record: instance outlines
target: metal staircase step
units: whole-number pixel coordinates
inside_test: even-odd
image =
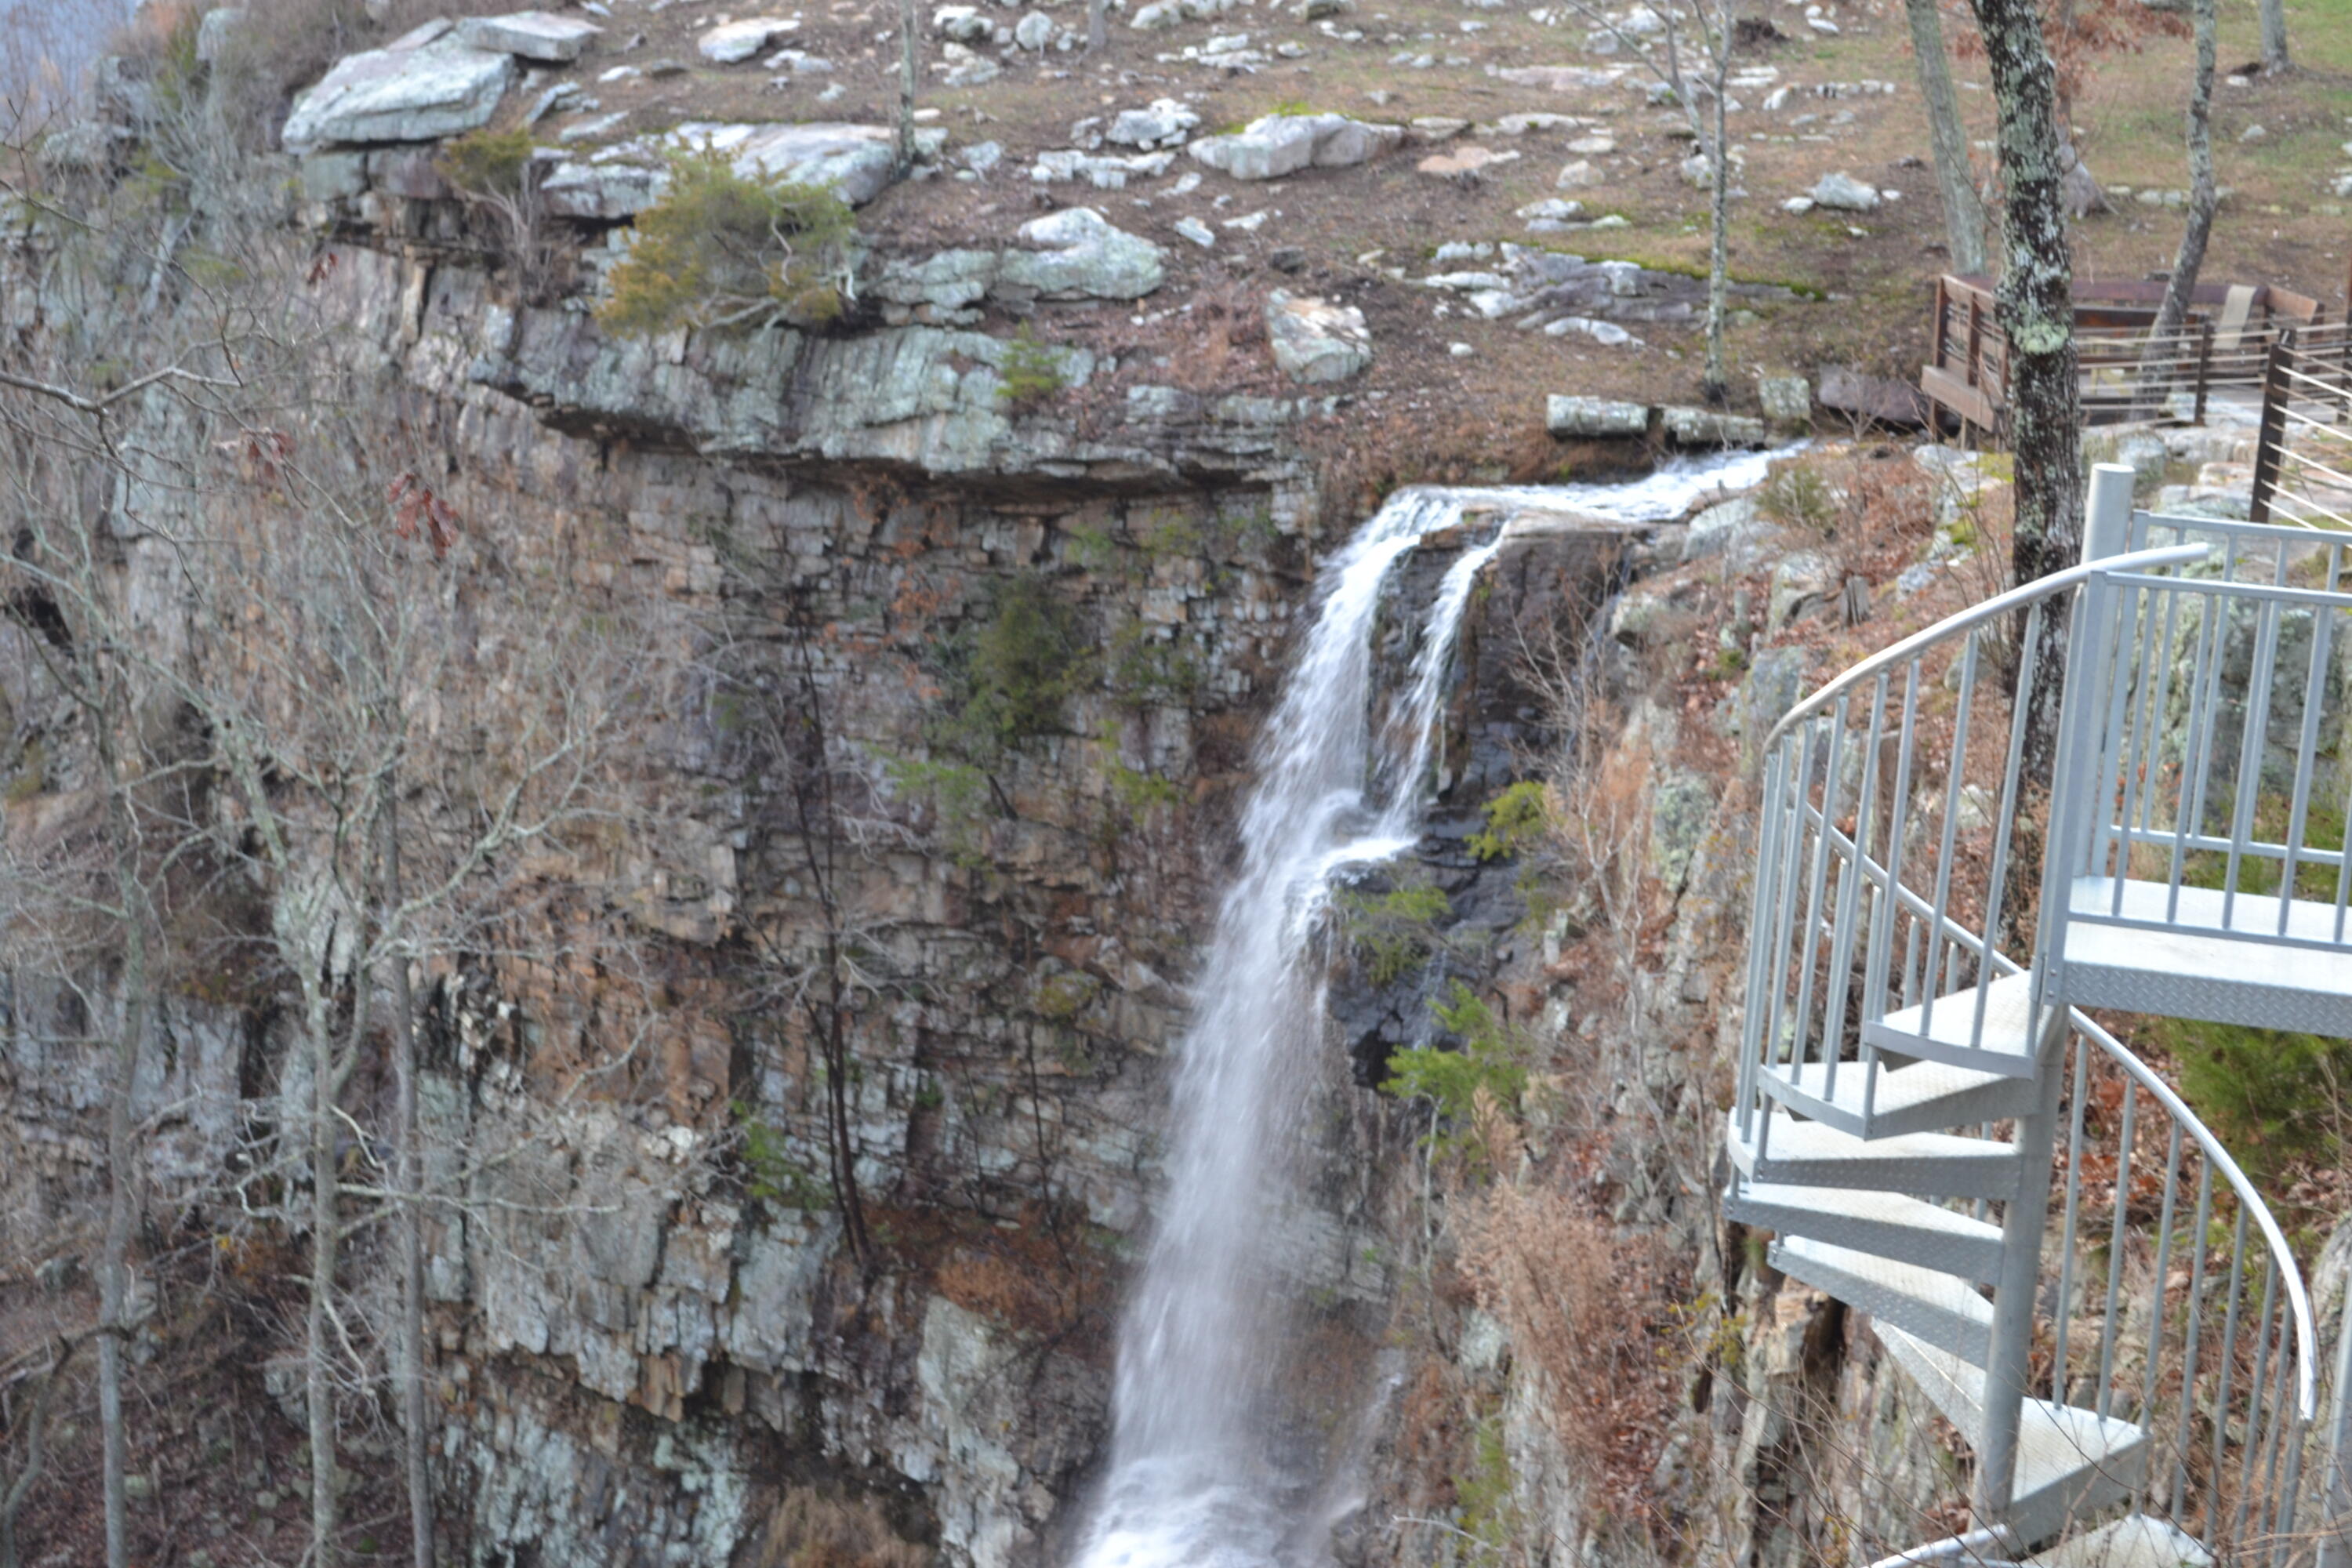
[[[2262,940],[2280,930],[2281,901],[2275,897],[2241,895],[2226,909],[2221,891],[2182,887],[2177,897],[2166,884],[2126,879],[2117,909],[2117,885],[2112,878],[2077,878],[2071,888],[2061,984],[2073,1005],[2116,1007],[2179,1017],[2343,1037],[2352,1036],[2352,958],[2339,946],[2329,952]],[[2294,899],[2285,905],[2286,933],[2306,941],[2335,943],[2335,905]]]
[[[1885,1192],[1738,1182],[1726,1198],[1728,1217],[1788,1237],[1807,1237],[1843,1247],[1987,1283],[1996,1280],[2001,1257],[2000,1227],[1918,1199]]]
[[[1790,1237],[1775,1242],[1769,1258],[1774,1267],[1927,1342],[1980,1366],[1988,1360],[1993,1304],[1964,1281],[1947,1273],[1803,1237]]]
[[[2030,971],[1997,978],[1987,986],[1973,986],[1888,1014],[1885,1018],[1863,1024],[1863,1039],[1866,1044],[1906,1056],[2008,1077],[2032,1079],[2037,1068],[2033,1048],[2032,976]],[[1984,1015],[1979,1033],[1977,1016],[1979,992],[1984,993]]]
[[[2202,1544],[2168,1521],[2136,1513],[2072,1539],[2053,1549],[2028,1558],[2028,1568],[2212,1568],[2216,1559]]]
[[[2018,1463],[2008,1521],[2020,1540],[2029,1542],[2049,1539],[2074,1519],[2131,1495],[2140,1484],[2147,1457],[2147,1435],[2141,1428],[2084,1409],[2027,1398],[2021,1412]],[[1980,1443],[1984,1383],[1983,1371],[1883,1320],[1873,1327],[1890,1353],[1973,1447]]]
[[[1923,1196],[2006,1199],[2016,1191],[2019,1163],[2015,1151],[2007,1143],[1933,1132],[1911,1133],[1866,1141],[1818,1121],[1802,1121],[1786,1110],[1771,1110],[1754,1118],[1755,1139],[1741,1138],[1737,1113],[1732,1114],[1726,1145],[1734,1166],[1749,1181],[1776,1184],[1871,1190]]]
[[[1874,1086],[1867,1063],[1851,1061],[1838,1064],[1833,1082],[1827,1063],[1779,1064],[1763,1068],[1758,1081],[1769,1096],[1799,1113],[1866,1140],[2005,1119],[2035,1110],[2041,1094],[2036,1080],[1935,1061],[1921,1061],[1900,1068],[1880,1064]]]

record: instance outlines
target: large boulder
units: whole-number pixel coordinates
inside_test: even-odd
[[[1824,174],[1811,190],[1811,198],[1816,205],[1834,210],[1858,212],[1874,211],[1882,203],[1877,189],[1841,171]]]
[[[1761,447],[1767,444],[1768,434],[1764,422],[1759,418],[1688,406],[1667,406],[1663,412],[1663,423],[1667,435],[1678,446]]]
[[[1310,297],[1294,297],[1279,289],[1267,296],[1266,317],[1273,354],[1279,368],[1295,381],[1309,384],[1340,382],[1360,374],[1373,359],[1372,342],[1360,310]]]
[[[1075,206],[1023,225],[1017,237],[1024,247],[1005,251],[998,274],[999,285],[1049,300],[1135,299],[1157,289],[1164,277],[1163,251],[1157,244],[1113,226],[1095,209]]]
[[[705,148],[727,156],[737,172],[832,187],[850,205],[864,205],[890,184],[897,168],[895,133],[887,127],[850,123],[762,124],[690,121],[678,126],[670,135],[670,142],[682,148]]]
[[[1200,123],[1199,114],[1178,100],[1163,98],[1155,100],[1149,108],[1121,110],[1104,132],[1104,139],[1115,144],[1146,149],[1179,146]]]
[[[502,52],[542,63],[568,63],[578,59],[590,39],[602,34],[603,28],[583,20],[532,11],[491,17],[469,18],[458,24],[455,35],[459,44],[488,52]]]
[[[1239,132],[1196,140],[1187,150],[1197,161],[1243,180],[1265,180],[1311,166],[1341,167],[1362,163],[1402,142],[1404,135],[1401,126],[1359,121],[1340,114],[1274,115],[1254,121]]]
[[[488,123],[516,72],[513,58],[507,53],[477,49],[446,37],[416,47],[372,50],[341,59],[318,84],[298,96],[281,135],[285,149],[300,154],[323,145],[432,141],[465,133]]]
[[[723,23],[706,31],[698,41],[698,51],[707,59],[719,64],[734,64],[748,60],[766,48],[772,39],[795,31],[800,24],[789,18],[756,17]]]

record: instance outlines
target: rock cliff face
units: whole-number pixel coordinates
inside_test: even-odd
[[[310,281],[348,377],[347,428],[358,440],[405,441],[457,515],[601,594],[660,672],[628,740],[656,786],[648,835],[545,873],[630,912],[659,980],[568,987],[495,963],[434,969],[423,1121],[447,1195],[427,1229],[442,1502],[457,1553],[474,1564],[772,1562],[814,1498],[882,1521],[894,1537],[983,1568],[1056,1558],[1104,1436],[1113,1320],[1124,1270],[1156,1196],[1166,1048],[1180,1027],[1255,731],[1308,591],[1318,541],[1316,471],[1291,432],[1329,405],[1132,385],[1090,419],[1019,414],[998,393],[1002,338],[920,323],[829,335],[614,342],[576,310],[516,308],[467,267],[338,242]],[[825,1190],[821,1066],[775,960],[817,922],[806,880],[807,831],[777,790],[776,711],[808,702],[857,776],[839,893],[887,978],[850,1026],[852,1142],[875,1257],[861,1274]],[[1410,1170],[1411,1136],[1373,1093],[1378,1029],[1331,1055],[1313,1202],[1284,1251],[1325,1333],[1362,1363],[1389,1312],[1392,1174]],[[153,1026],[152,1205],[196,1225],[245,1140],[305,1091],[268,1005],[173,996]],[[1605,592],[1622,531],[1557,520],[1512,543],[1468,632],[1448,779],[1463,816],[1504,779],[1529,715],[1507,677],[1510,629]],[[25,1244],[94,1190],[104,1060],[73,1040],[72,999],[28,985],[16,994],[1,1129],[12,1239]],[[977,638],[1040,584],[1070,635],[1056,655],[1085,669],[1057,710],[971,766],[940,741]],[[25,342],[58,331],[79,303],[26,267],[13,321]],[[1462,539],[1439,540],[1399,580],[1397,625],[1409,626]],[[155,539],[121,529],[126,582],[162,582]],[[192,439],[162,410],[135,416],[159,447]],[[267,1380],[291,1409],[293,1371],[281,1362]],[[1456,829],[1440,856],[1475,881]],[[475,625],[481,647],[530,627]],[[391,1288],[369,1253],[362,1295]]]

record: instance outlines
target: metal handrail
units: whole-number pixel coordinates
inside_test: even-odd
[[[2189,563],[2210,553],[2204,545],[2173,545],[2112,556],[2067,568],[2011,589],[1955,614],[1865,658],[1795,704],[1779,721],[1764,741],[1762,750],[1770,751],[1796,721],[1814,715],[1823,705],[1875,675],[1961,633],[2076,587],[2094,577],[2111,573]]]

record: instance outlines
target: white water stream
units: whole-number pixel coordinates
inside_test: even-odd
[[[1275,1383],[1285,1363],[1283,1274],[1270,1250],[1282,1210],[1293,1201],[1293,1163],[1323,1032],[1325,974],[1316,931],[1336,871],[1390,859],[1418,842],[1437,729],[1463,608],[1498,538],[1465,550],[1447,569],[1425,616],[1405,696],[1388,726],[1374,728],[1372,630],[1390,569],[1428,534],[1462,523],[1466,508],[1573,512],[1633,522],[1674,516],[1707,489],[1760,482],[1766,453],[1672,467],[1632,485],[1400,491],[1319,569],[1311,627],[1259,746],[1257,781],[1242,817],[1242,869],[1225,896],[1195,996],[1196,1015],[1179,1049],[1169,1132],[1169,1184],[1145,1267],[1121,1328],[1109,1471],[1076,1560],[1080,1568],[1265,1568],[1325,1561],[1319,1460],[1276,1436]]]

